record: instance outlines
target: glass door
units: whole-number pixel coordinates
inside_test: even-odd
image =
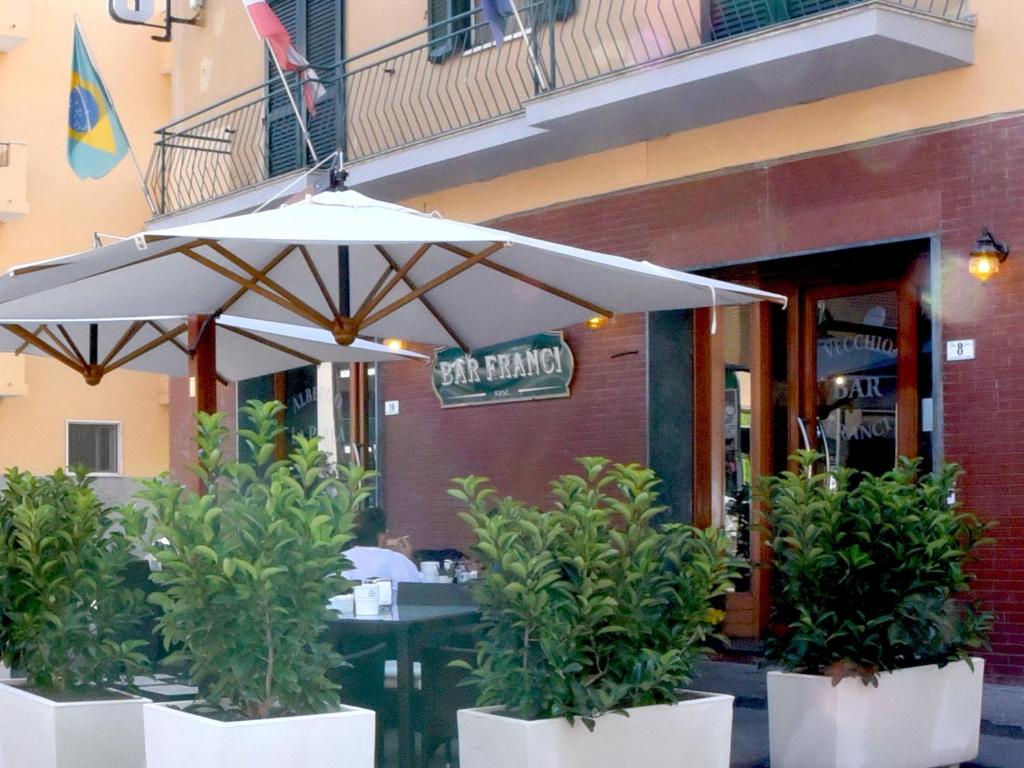
[[[920,316],[919,288],[912,268],[903,278],[886,282],[806,290],[800,309],[799,383],[793,381],[799,394],[795,447],[813,447],[823,454],[827,469],[844,467],[879,474],[894,467],[897,455],[920,456],[923,438],[920,431],[922,398],[930,395],[930,344],[928,319]]]
[[[898,334],[897,291],[892,290],[816,299],[813,305],[815,337],[814,352],[816,359],[814,389],[816,404],[814,416],[818,448],[824,455],[827,468],[847,467],[878,474],[894,467],[897,453],[899,339]]]

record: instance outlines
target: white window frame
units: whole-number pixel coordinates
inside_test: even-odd
[[[89,472],[88,475],[92,477],[119,477],[123,475],[123,422],[112,420],[78,419],[66,419],[65,424],[65,459],[64,464],[65,468],[70,468],[70,425],[102,425],[115,426],[117,430],[117,468],[115,472]]]

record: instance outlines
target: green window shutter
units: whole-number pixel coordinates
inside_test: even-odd
[[[266,119],[267,133],[267,172],[268,179],[302,167],[304,153],[302,136],[290,103],[275,66],[267,53],[267,76],[269,83],[269,94]],[[298,29],[298,18],[305,0],[270,0],[269,5],[295,40]]]
[[[472,21],[470,17],[455,18],[471,9],[471,0],[428,0],[429,46],[428,59],[434,63],[441,63],[459,49],[465,46],[468,27]]]
[[[563,21],[575,13],[576,9],[576,0],[553,0],[554,9],[553,10],[553,16],[556,21]]]
[[[796,18],[836,8],[855,4],[862,0],[787,0],[787,9],[790,18]]]
[[[320,160],[341,147],[342,139],[340,92],[340,63],[343,58],[343,31],[342,4],[336,0],[306,0],[306,13],[305,56],[319,76],[328,94],[316,104],[316,116],[307,116],[307,125],[312,143]]]
[[[709,8],[710,18],[710,41],[718,40],[760,29],[789,18],[785,0],[711,0]]]

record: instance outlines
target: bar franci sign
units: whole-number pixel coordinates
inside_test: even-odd
[[[443,407],[458,407],[491,403],[568,397],[574,366],[573,356],[560,331],[535,335],[483,348],[467,353],[457,348],[442,348],[435,351],[433,359],[433,387]]]

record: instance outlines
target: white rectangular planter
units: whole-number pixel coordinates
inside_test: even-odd
[[[964,662],[956,662],[941,668],[935,665],[909,668],[880,674],[878,687],[864,685],[858,678],[846,678],[834,687],[829,677],[769,671],[767,678],[771,768],[934,768],[972,760],[978,754],[984,660],[973,659],[974,671]]]
[[[147,768],[339,768],[373,768],[375,748],[375,714],[372,710],[344,707],[334,713],[233,722],[222,722],[184,712],[170,705],[150,704],[144,710]]]
[[[12,768],[97,768],[146,768],[143,738],[143,706],[150,700],[134,697],[95,701],[57,702],[20,689],[17,684],[0,683],[0,764]]]
[[[527,721],[498,715],[495,708],[466,709],[458,712],[460,768],[627,768],[632,765],[647,768],[728,768],[730,756],[733,696],[719,694],[696,694],[697,698],[688,699],[673,705],[659,705],[627,709],[629,716],[608,713],[598,718],[592,733],[579,720],[572,727],[562,718]]]

